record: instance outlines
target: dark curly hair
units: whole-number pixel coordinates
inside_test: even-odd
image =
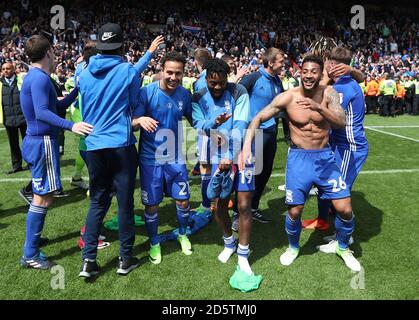
[[[227,77],[230,72],[230,68],[228,64],[223,60],[218,58],[215,58],[210,60],[206,62],[205,68],[208,76],[209,75],[215,75],[215,74],[219,75],[223,77]]]
[[[312,62],[318,64],[320,66],[321,72],[323,72],[324,66],[323,60],[322,60],[320,56],[312,54],[308,54],[310,55],[306,55],[303,60],[301,66],[308,62]]]

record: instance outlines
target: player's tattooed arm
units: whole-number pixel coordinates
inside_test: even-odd
[[[239,169],[243,170],[245,166],[245,162],[251,162],[252,155],[251,154],[251,145],[256,133],[256,129],[258,129],[262,123],[272,118],[276,115],[282,110],[285,110],[287,106],[292,100],[292,95],[290,91],[287,91],[276,96],[273,101],[258,113],[247,128],[242,151],[239,156]]]
[[[330,114],[332,115],[327,117],[332,127],[336,129],[345,127],[346,123],[346,120],[345,113],[340,103],[340,97],[338,93],[331,87],[329,87],[326,92],[327,97],[328,101],[327,108],[332,114]]]
[[[299,105],[302,108],[311,110],[319,113],[329,122],[332,127],[336,129],[341,128],[345,126],[345,114],[340,104],[340,98],[337,92],[330,86],[325,89],[324,93],[325,97],[322,103],[318,103],[312,99],[307,97],[300,97],[295,100],[295,103]]]
[[[366,77],[364,73],[362,71],[348,65],[342,63],[338,63],[332,67],[328,73],[328,75],[332,78],[337,78],[347,74],[349,74],[359,83],[363,82],[364,81]]]
[[[280,94],[276,96],[272,102],[259,112],[249,125],[248,130],[254,130],[259,128],[262,123],[274,117],[290,103],[292,99],[292,95],[289,91]]]
[[[360,70],[357,69],[353,67],[351,67],[350,72],[351,76],[359,83],[363,82],[366,78],[365,74]]]

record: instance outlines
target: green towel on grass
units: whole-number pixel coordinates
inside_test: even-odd
[[[113,231],[118,230],[118,218],[119,217],[115,216],[110,220],[105,222],[104,225],[105,229]],[[144,225],[145,223],[141,216],[138,215],[134,215],[135,225],[136,227]]]
[[[242,271],[241,271],[239,266],[237,266],[236,270],[230,279],[229,282],[232,288],[239,290],[242,292],[249,292],[258,289],[262,280],[262,275],[257,275],[257,276],[253,274],[249,276],[248,274]]]

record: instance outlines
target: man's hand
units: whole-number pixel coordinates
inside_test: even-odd
[[[246,163],[248,164],[252,163],[252,156],[251,147],[247,146],[249,145],[244,145],[243,148],[238,157],[238,165],[239,171],[241,171],[245,169]]]
[[[156,131],[159,122],[149,117],[139,117],[141,118],[136,118],[132,120],[132,125],[135,130],[138,130],[141,126],[141,128],[150,133],[152,133]]]
[[[338,78],[344,75],[349,74],[351,73],[352,69],[352,67],[348,65],[341,63],[340,63],[331,67],[328,73],[329,73],[329,77],[333,79],[334,78]]]
[[[296,103],[301,106],[305,109],[311,109],[309,110],[320,112],[322,108],[320,104],[309,98],[305,97],[301,97],[296,100]]]
[[[250,69],[251,68],[242,66],[241,68],[237,70],[236,81],[238,81],[245,75],[249,73]]]
[[[74,124],[72,128],[72,132],[82,136],[85,136],[89,134],[93,131],[93,126],[87,123],[83,122],[74,123]]]
[[[148,50],[149,52],[154,53],[155,50],[163,43],[164,43],[164,37],[161,35],[160,35],[156,37],[151,44]]]
[[[216,121],[215,121],[217,126],[219,126],[225,122],[230,118],[231,118],[232,114],[228,114],[227,116],[227,112],[223,112],[225,113],[221,113],[216,119]]]
[[[227,171],[231,168],[233,161],[231,160],[226,159],[222,159],[220,162],[219,166],[218,167],[220,171]]]

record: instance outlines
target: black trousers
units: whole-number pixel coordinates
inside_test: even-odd
[[[400,115],[404,114],[405,104],[405,100],[401,98],[396,98],[395,101],[395,110],[396,114]]]
[[[383,104],[382,115],[385,116],[389,116],[394,114],[393,96],[392,95],[388,95],[383,97]]]
[[[22,141],[25,136],[27,125],[26,127],[26,123],[18,127],[13,127],[5,126],[7,132],[9,143],[11,154],[12,166],[13,170],[17,169],[21,167],[22,167],[22,156],[19,141],[19,132],[20,130]]]
[[[253,194],[252,203],[251,207],[255,210],[259,208],[259,203],[266,185],[271,175],[273,167],[274,160],[277,148],[277,144],[276,140],[277,136],[277,128],[273,129],[263,130],[263,166],[260,174],[255,175],[255,190]]]
[[[412,114],[414,115],[418,115],[419,113],[419,94],[416,94],[413,98],[413,107]]]
[[[366,96],[365,99],[366,104],[367,108],[367,114],[376,113],[378,104],[378,97],[376,96]]]
[[[274,160],[277,148],[277,137],[278,129],[275,125],[275,129],[263,130],[263,159],[262,168],[259,174],[255,174],[255,190],[253,191],[251,208],[255,210],[259,209],[259,205],[263,192],[270,177],[273,169]],[[237,193],[234,198],[233,209],[234,212],[238,212],[238,204]],[[255,171],[258,171],[259,168],[255,167]]]
[[[407,93],[405,97],[405,102],[406,114],[412,114],[413,106],[413,98],[412,94]]]
[[[65,130],[61,129],[59,131],[58,141],[59,143],[59,151],[60,155],[62,155],[64,154],[64,150],[65,136],[64,134]],[[66,118],[66,111],[65,109],[61,109],[58,113],[59,116],[64,119]]]
[[[100,229],[104,218],[111,204],[111,192],[115,190],[118,206],[119,239],[120,241],[120,256],[124,258],[132,256],[133,245],[135,240],[134,201],[133,193],[134,194],[136,174],[138,165],[137,151],[135,145],[125,147],[96,150],[87,152],[87,165],[89,173],[90,199],[90,206],[86,221],[86,229],[83,238],[85,245],[83,252],[83,258],[95,259],[97,252],[97,246]]]

